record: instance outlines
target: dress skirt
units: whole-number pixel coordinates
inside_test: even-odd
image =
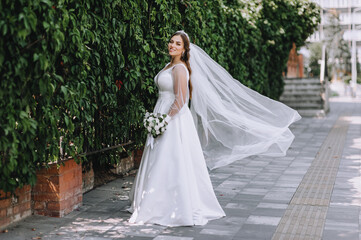
[[[146,223],[152,223],[167,226],[181,226],[204,225],[210,220],[219,218],[226,215],[218,202],[213,190],[198,136],[195,127],[191,113],[187,105],[184,105],[178,114],[175,115],[169,123],[165,132],[154,140],[153,148],[150,144],[151,138],[149,135],[144,150],[139,170],[134,183],[130,194],[131,206],[128,210],[133,213],[128,222],[141,224]],[[174,99],[174,95],[167,92],[161,92],[154,110],[157,113],[167,113]]]

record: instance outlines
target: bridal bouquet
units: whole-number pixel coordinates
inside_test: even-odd
[[[155,113],[151,113],[147,112],[145,115],[144,121],[143,122],[146,129],[148,133],[149,133],[155,138],[161,135],[165,132],[167,124],[168,124],[168,120],[170,117],[166,114]]]

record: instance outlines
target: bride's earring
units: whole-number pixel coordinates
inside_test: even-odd
[[[185,55],[185,52],[182,52],[181,58],[184,59]]]

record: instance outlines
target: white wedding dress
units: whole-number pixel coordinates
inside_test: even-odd
[[[152,147],[150,143],[152,137],[148,137],[138,172],[130,194],[130,199],[132,203],[131,207],[128,209],[132,214],[129,220],[130,223],[152,223],[167,226],[183,226],[202,225],[206,224],[209,220],[223,217],[225,214],[217,200],[210,179],[207,169],[205,160],[191,113],[188,107],[189,93],[188,87],[189,79],[189,74],[187,68],[182,64],[178,64],[170,68],[166,68],[159,72],[155,79],[156,84],[159,89],[159,97],[153,112],[158,113],[167,114],[174,103],[176,97],[175,90],[174,67],[186,74],[187,77],[185,102],[180,108],[178,113],[174,115],[168,125],[164,134],[154,139],[154,143]]]

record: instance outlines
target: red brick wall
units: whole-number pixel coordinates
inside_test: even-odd
[[[298,56],[298,69],[299,71],[298,76],[301,78],[305,77],[304,76],[304,68],[303,59],[303,55],[301,54],[299,55]]]
[[[62,165],[58,168],[57,164],[51,165],[49,169],[43,169],[37,172],[37,182],[32,190],[33,210],[35,214],[57,217],[62,217],[81,205],[82,201],[82,168],[80,164],[79,165],[73,160],[66,161],[64,166]]]
[[[94,173],[92,168],[82,174],[82,166],[77,164],[74,160],[69,160],[59,167],[55,164],[51,165],[48,169],[42,169],[37,172],[37,184],[32,188],[28,185],[20,189],[17,189],[14,196],[9,193],[6,194],[0,190],[0,229],[4,229],[8,225],[19,220],[31,215],[32,211],[36,214],[57,217],[62,217],[69,213],[82,204],[82,193],[83,188],[93,189],[94,180]],[[143,149],[133,152],[135,167],[138,169],[143,152]]]
[[[16,189],[14,195],[11,195],[11,193],[5,193],[0,190],[0,229],[3,229],[11,223],[15,222],[24,218],[31,215],[31,188],[29,184],[20,189]]]

